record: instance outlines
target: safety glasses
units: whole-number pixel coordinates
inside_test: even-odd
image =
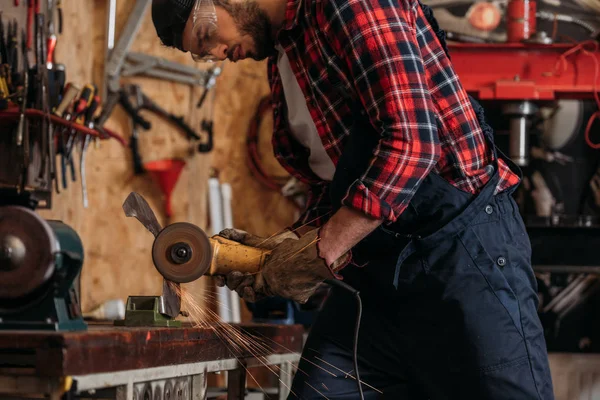
[[[196,0],[192,13],[192,33],[190,41],[188,44],[193,60],[197,62],[214,62],[219,59],[210,53],[216,46],[218,42],[217,27],[217,17],[215,7],[212,0]]]

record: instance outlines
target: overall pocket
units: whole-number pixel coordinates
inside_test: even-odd
[[[509,261],[508,252],[510,244],[503,241],[497,221],[470,226],[454,236],[448,237],[425,255],[423,261],[428,287],[439,301],[439,318],[443,319],[447,328],[444,334],[451,336],[455,347],[451,352],[455,355],[455,368],[484,374],[504,368],[526,360],[527,354],[522,331],[518,299],[502,271]]]

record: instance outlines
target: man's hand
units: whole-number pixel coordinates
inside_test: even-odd
[[[238,272],[232,272],[226,276],[226,283],[229,288],[236,291],[245,301],[254,302],[266,296],[279,296],[297,301],[302,304],[306,302],[324,280],[336,277],[331,269],[338,270],[350,261],[350,254],[346,253],[334,261],[330,267],[318,253],[319,240],[318,229],[314,229],[298,239],[286,238],[273,248],[270,256],[260,272],[253,274],[246,274]]]
[[[292,231],[287,229],[282,232],[266,238],[254,235],[242,230],[236,229],[226,229],[217,234],[220,236],[247,246],[271,250],[278,246],[281,242],[287,239],[296,240],[300,237]],[[213,277],[217,286],[223,287],[227,285],[230,289],[239,287],[244,278],[246,282],[250,282],[253,278],[239,272],[235,271],[224,276],[222,275],[217,275]],[[250,283],[247,283],[243,286],[246,286]]]

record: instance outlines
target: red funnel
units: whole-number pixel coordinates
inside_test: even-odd
[[[150,173],[153,178],[159,185],[165,197],[165,210],[167,218],[172,216],[171,199],[172,192],[177,182],[181,172],[186,163],[182,160],[178,159],[168,159],[166,160],[159,160],[145,163],[144,166],[145,170]]]

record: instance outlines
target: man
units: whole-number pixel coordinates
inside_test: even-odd
[[[516,204],[511,196],[520,181],[520,170],[494,147],[491,128],[484,121],[482,108],[467,96],[449,60],[443,34],[427,7],[413,0],[154,0],[153,20],[162,43],[190,53],[198,61],[253,58],[259,60],[267,58],[274,110],[273,143],[276,157],[288,171],[311,186],[307,210],[290,230],[265,240],[245,232],[228,230],[220,234],[240,242],[274,250],[262,271],[256,275],[232,273],[221,280],[249,302],[273,294],[305,302],[325,279],[341,279],[360,291],[364,307],[358,358],[366,399],[553,399],[552,386],[542,328],[537,315],[537,288],[530,262],[530,244]],[[356,308],[351,294],[335,286],[311,331],[292,388],[292,398],[358,399],[351,354]]]

